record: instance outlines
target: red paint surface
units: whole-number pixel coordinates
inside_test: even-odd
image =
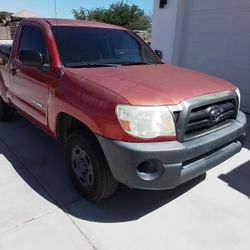
[[[10,101],[21,113],[27,117],[34,123],[52,136],[56,137],[56,125],[57,119],[60,113],[67,113],[84,123],[88,127],[95,133],[113,139],[118,140],[138,142],[147,141],[154,141],[175,140],[175,137],[167,138],[159,138],[152,140],[145,140],[133,137],[125,133],[121,128],[115,114],[115,108],[117,104],[147,105],[172,105],[177,104],[184,100],[211,93],[217,92],[234,90],[236,88],[232,84],[224,80],[171,65],[124,66],[112,68],[97,68],[67,69],[61,66],[59,57],[55,42],[50,28],[51,25],[78,26],[123,29],[117,26],[97,23],[68,20],[38,19],[27,19],[20,24],[13,44],[13,48],[9,64],[7,65],[8,70],[14,67],[18,70],[17,76],[10,76],[10,83],[2,79],[6,79],[6,72],[5,77],[0,78],[0,85],[1,96],[5,96],[6,90]],[[42,30],[48,44],[52,65],[52,69],[49,73],[42,72],[38,69],[22,66],[16,58],[18,43],[22,28],[26,24],[38,25]],[[39,108],[30,100],[35,99],[43,104],[43,108]]]
[[[224,80],[200,73],[172,65],[162,64],[157,65],[130,66],[124,67],[124,66],[113,68],[69,69],[70,72],[82,78],[84,78],[94,82],[116,93],[126,99],[130,104],[137,105],[164,105],[168,104],[170,105],[177,104],[185,100],[192,98],[196,96],[200,96],[216,92],[220,92],[230,90],[234,90],[235,88],[232,84]]]

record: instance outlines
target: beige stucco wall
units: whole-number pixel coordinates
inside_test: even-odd
[[[0,40],[7,40],[11,39],[11,35],[10,28],[9,26],[5,27],[7,26],[0,26]]]

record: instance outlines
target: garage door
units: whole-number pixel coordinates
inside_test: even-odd
[[[189,68],[194,69],[218,76],[231,81],[237,85],[240,89],[242,94],[242,110],[250,113],[250,0],[186,0],[182,38],[180,53],[180,65]]]

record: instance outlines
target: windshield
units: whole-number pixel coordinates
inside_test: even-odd
[[[62,63],[66,67],[104,67],[124,65],[156,64],[160,64],[161,61],[152,50],[135,35],[125,30],[100,28],[84,27],[74,27],[54,26],[52,29],[59,52]]]

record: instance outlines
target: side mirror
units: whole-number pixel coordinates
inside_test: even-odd
[[[162,59],[163,58],[163,54],[161,50],[155,50],[155,53]]]
[[[4,44],[0,44],[0,64],[2,65],[6,65],[8,62],[11,50],[11,45]]]
[[[0,65],[6,65],[7,64],[9,59],[9,55],[7,55],[3,53],[0,51]]]
[[[42,54],[40,52],[33,50],[21,50],[19,53],[19,60],[23,65],[28,66],[33,66],[39,68],[43,67],[44,61]]]

